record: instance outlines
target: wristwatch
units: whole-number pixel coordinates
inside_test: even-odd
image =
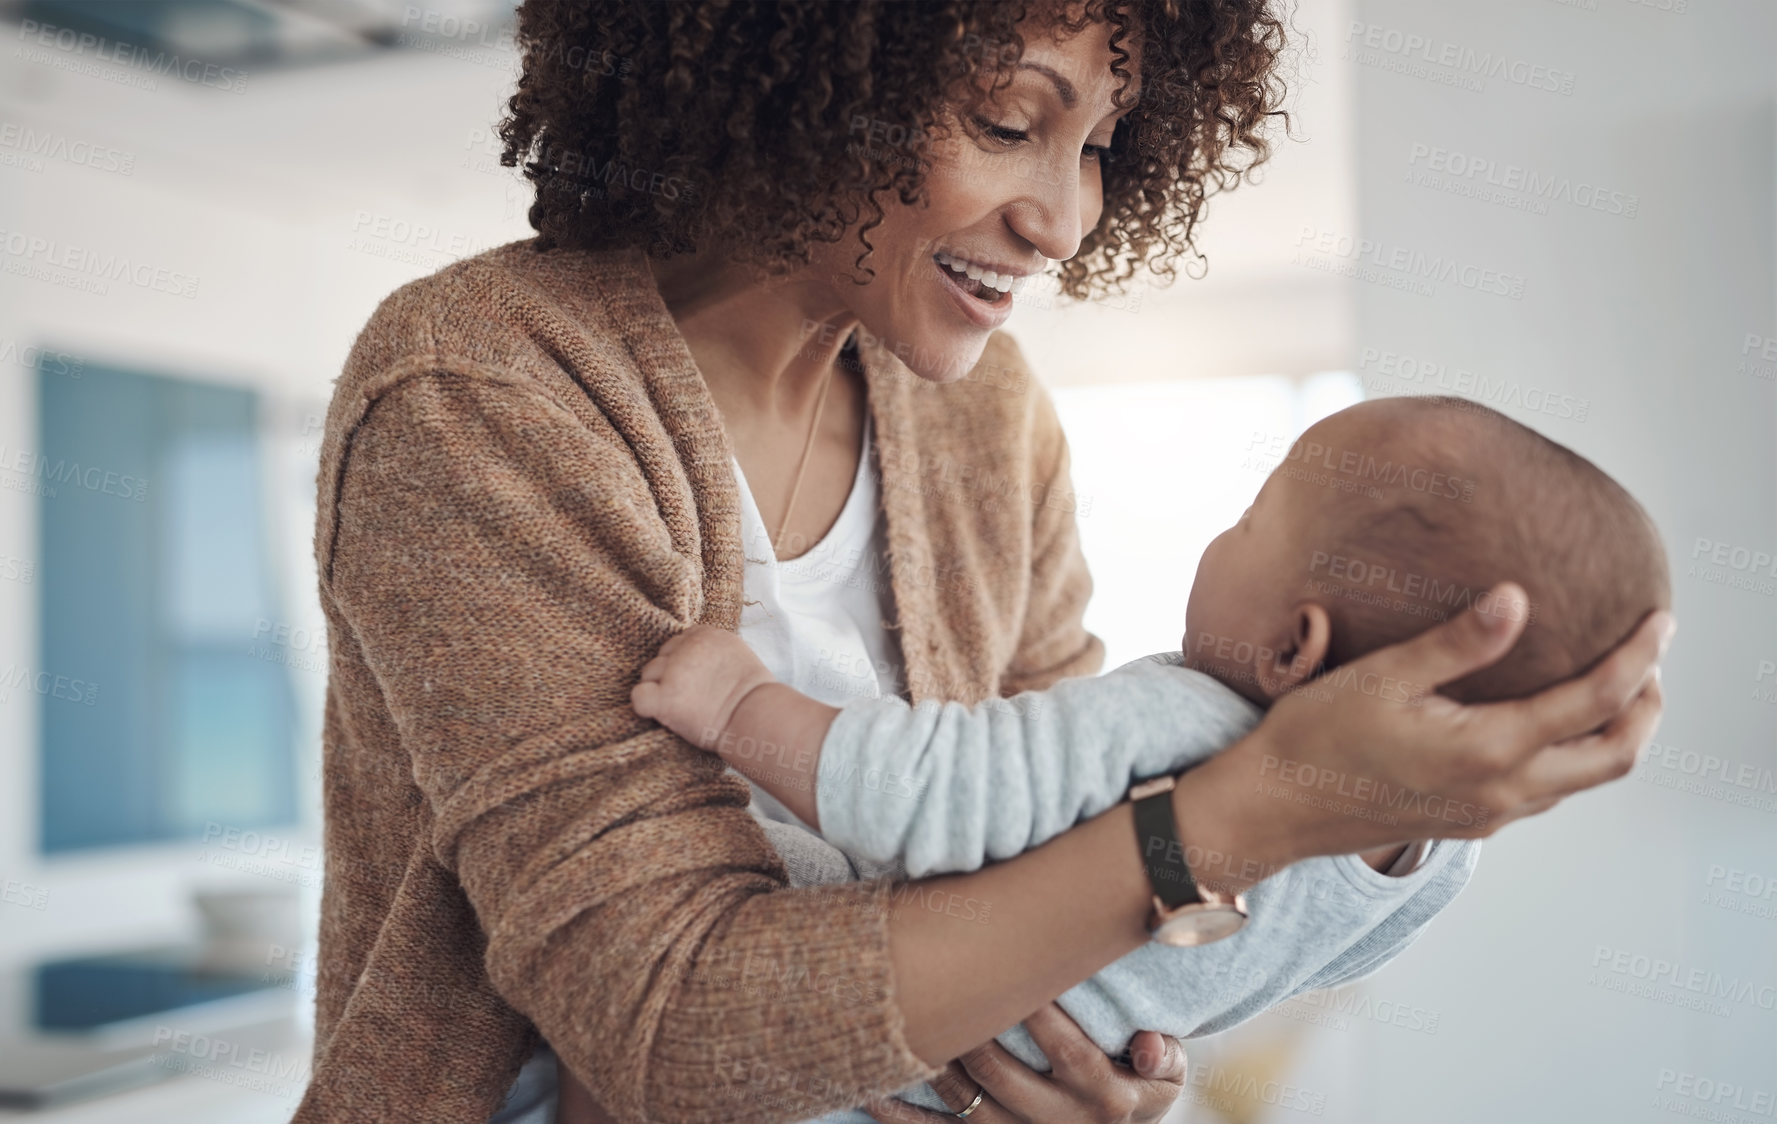
[[[1208,944],[1236,933],[1244,926],[1248,918],[1243,894],[1230,895],[1198,886],[1186,862],[1184,848],[1179,839],[1171,801],[1176,777],[1165,775],[1136,783],[1129,792],[1139,849],[1154,895],[1148,925],[1152,940],[1171,946],[1190,947]]]

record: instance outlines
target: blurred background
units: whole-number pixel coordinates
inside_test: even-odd
[[[1777,202],[1777,7],[1764,0],[1308,0],[1296,14],[1291,130],[1259,183],[1214,201],[1201,236],[1209,273],[1087,307],[1023,298],[1010,327],[1057,398],[1073,449],[1083,537],[1098,586],[1088,623],[1109,645],[1109,666],[1177,644],[1197,553],[1245,507],[1288,440],[1317,418],[1367,396],[1444,392],[1486,402],[1595,460],[1640,498],[1665,533],[1681,630],[1666,663],[1667,718],[1635,774],[1495,837],[1469,889],[1403,957],[1366,982],[1296,1001],[1226,1035],[1190,1042],[1191,1077],[1173,1121],[1758,1121],[1777,1113]],[[516,74],[511,5],[460,0],[145,0],[0,2],[0,1095],[22,1119],[67,1122],[286,1120],[307,1081],[313,933],[320,887],[318,740],[327,655],[310,554],[319,420],[348,348],[379,299],[404,282],[528,233],[524,182],[499,164],[492,129]]]

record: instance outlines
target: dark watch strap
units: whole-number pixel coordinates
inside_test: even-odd
[[[1152,888],[1163,904],[1169,909],[1204,901],[1185,859],[1184,848],[1179,840],[1172,802],[1172,792],[1169,788],[1133,801],[1132,806],[1137,839],[1141,845],[1142,857]]]

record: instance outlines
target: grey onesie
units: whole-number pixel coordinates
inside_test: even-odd
[[[969,707],[956,703],[910,705],[897,698],[855,700],[843,707],[823,743],[817,799],[822,835],[813,834],[766,797],[755,808],[797,886],[902,873],[914,878],[977,867],[1020,854],[1122,800],[1133,780],[1188,769],[1244,736],[1262,717],[1260,709],[1211,677],[1182,667],[1179,652],[1143,658],[1100,677],[1065,680],[1050,689]],[[1367,976],[1404,950],[1465,885],[1478,859],[1479,841],[1436,840],[1427,848],[1418,867],[1399,877],[1378,873],[1356,855],[1321,857],[1293,864],[1246,891],[1250,922],[1234,936],[1200,948],[1141,947],[1060,996],[1057,1002],[1101,1049],[1115,1056],[1141,1028],[1189,1038],[1225,1030],[1293,996]],[[999,1034],[998,1042],[1029,1065],[1046,1071],[1049,1062],[1020,1025]],[[930,1087],[921,1083],[897,1094],[911,1103],[947,1111]],[[870,1118],[855,1110],[823,1116],[819,1124],[868,1124]],[[959,910],[958,925],[990,921],[990,912]],[[1388,805],[1374,802],[1364,812],[1388,815]]]

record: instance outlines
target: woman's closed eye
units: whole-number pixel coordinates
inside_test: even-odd
[[[977,123],[984,133],[1007,145],[1014,145],[1030,140],[1028,131],[999,125],[983,119],[977,119]],[[1082,146],[1082,159],[1102,163],[1109,161],[1112,152],[1111,145],[1087,144]]]

